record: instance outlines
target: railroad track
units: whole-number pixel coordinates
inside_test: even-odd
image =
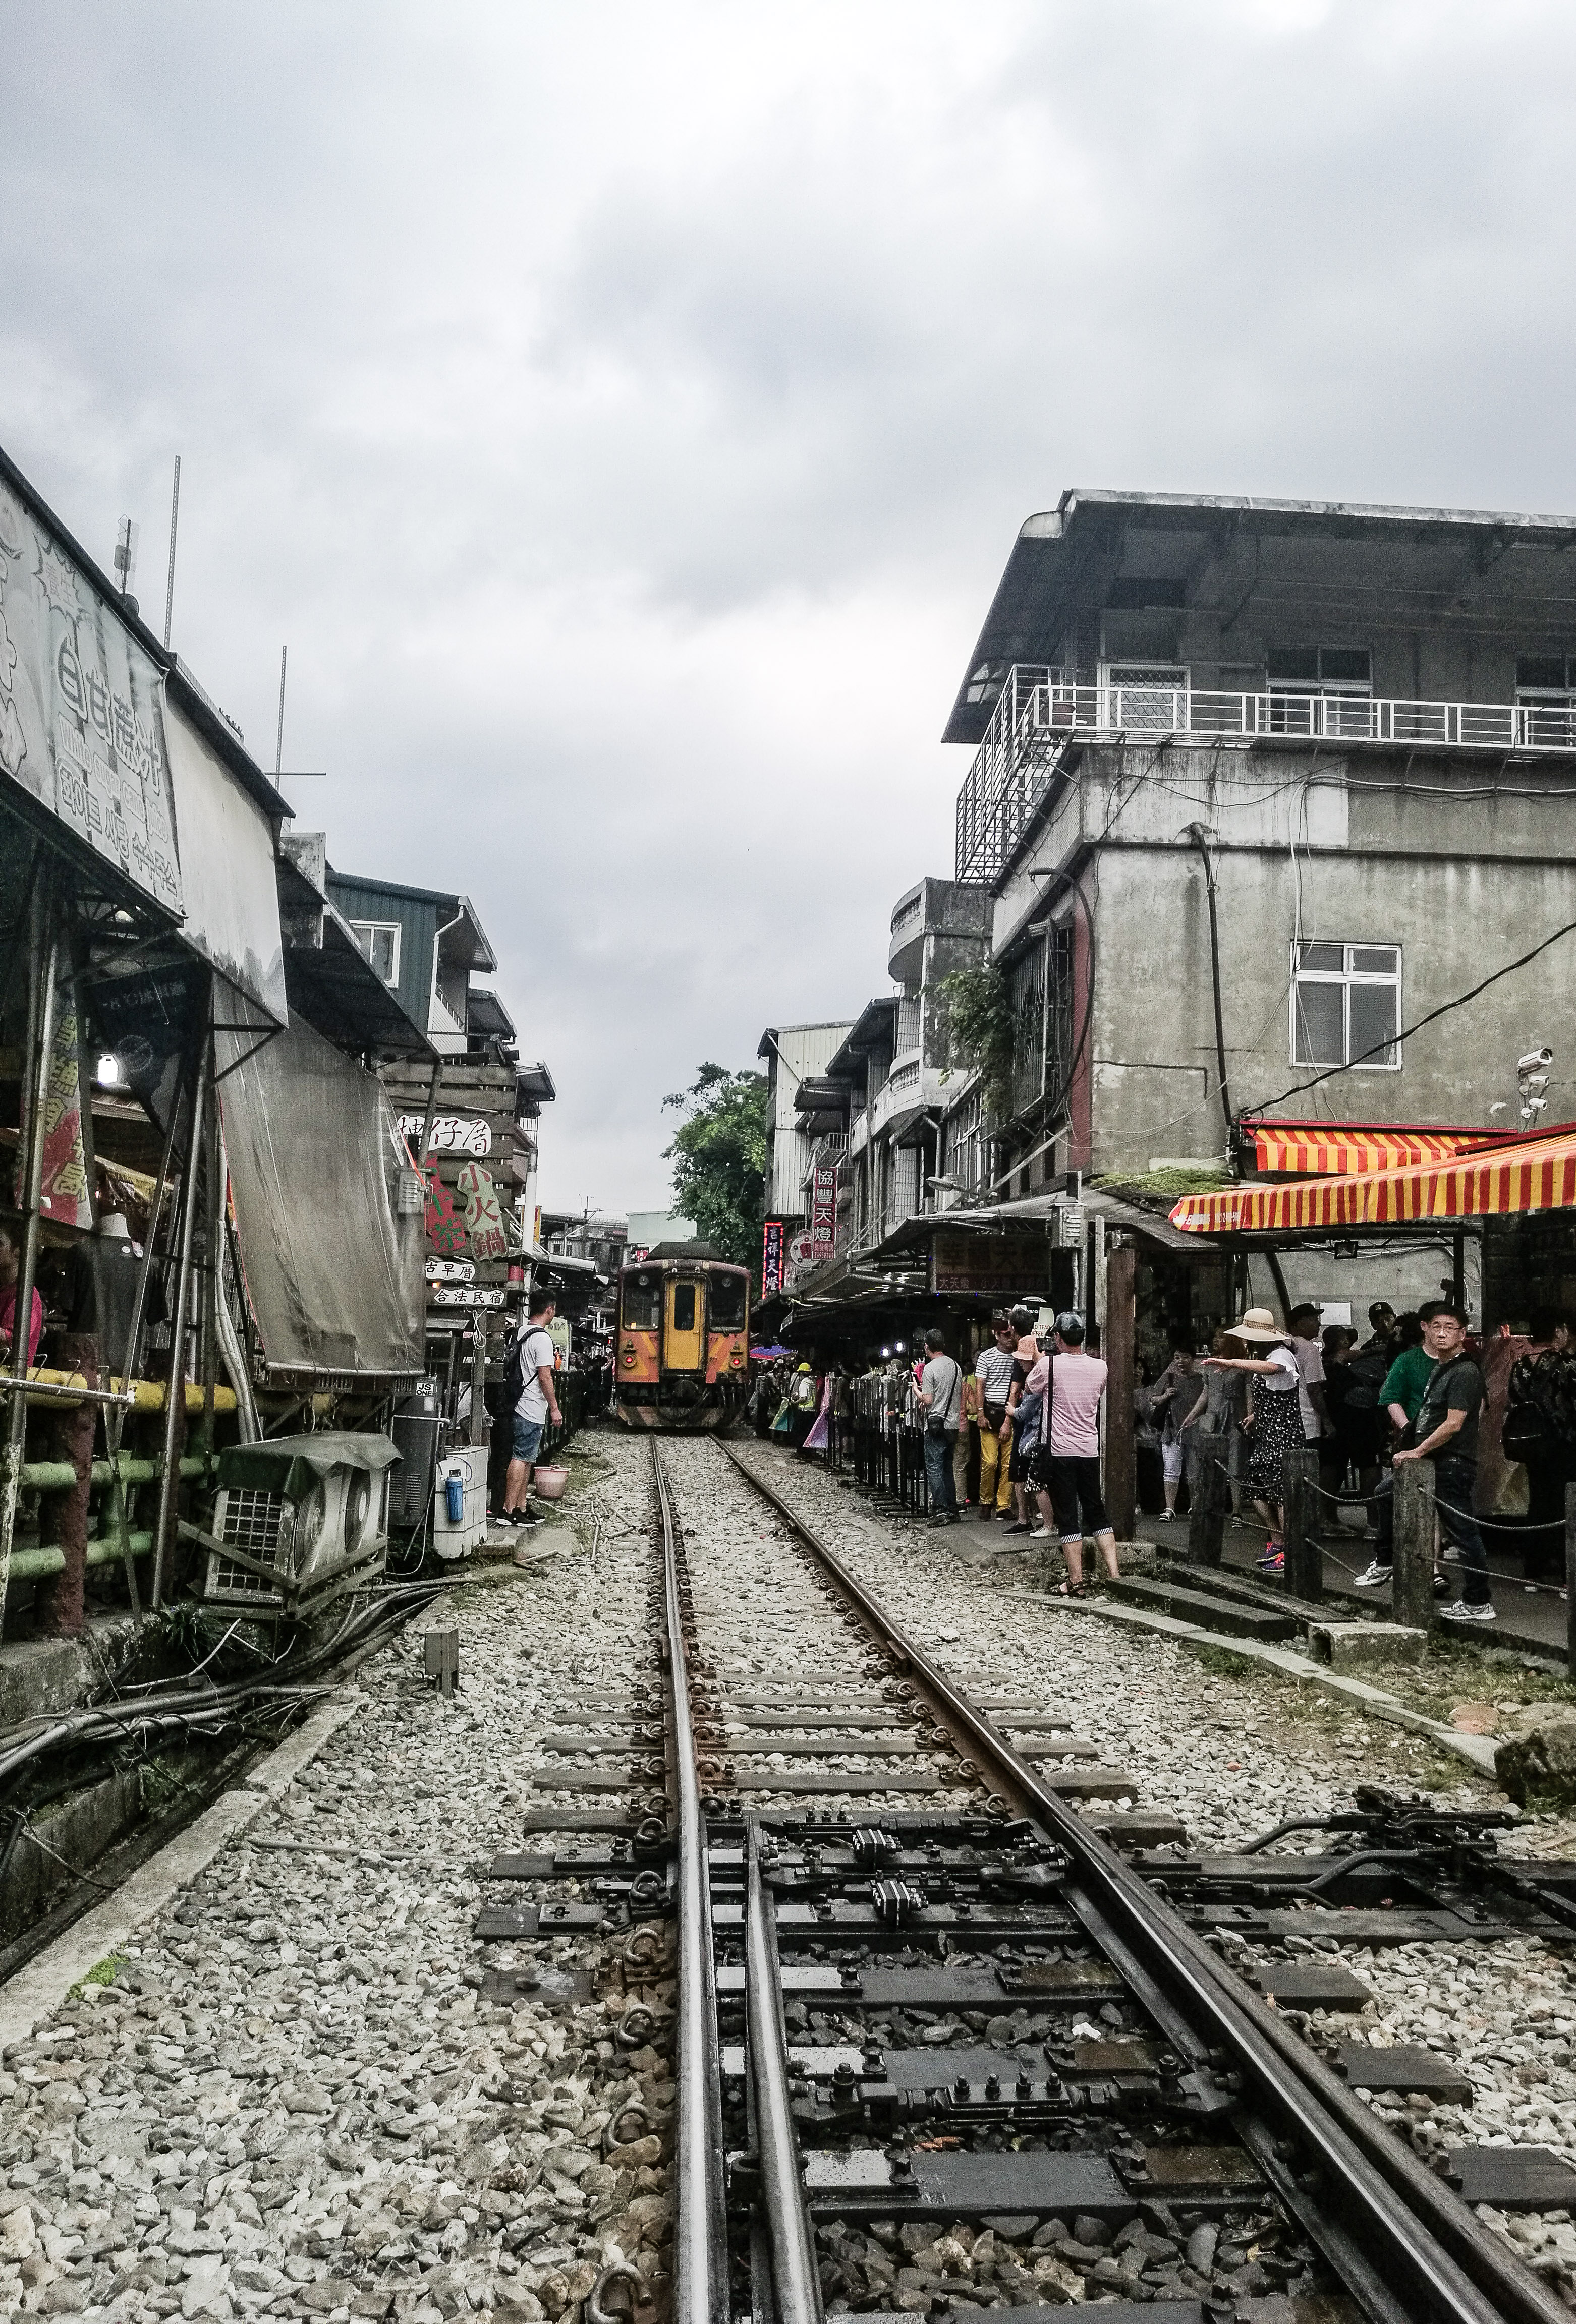
[[[1342,1934],[1372,1943],[1573,1933],[1571,1893],[1550,1867],[1506,1868],[1492,1849],[1492,1817],[1447,1816],[1373,1793],[1316,1853],[1190,1857],[1179,1833],[1160,1848],[1131,1779],[1004,1670],[942,1671],[805,1521],[725,1444],[654,1445],[653,1614],[661,1667],[623,1698],[585,1699],[544,1743],[562,1764],[542,1771],[530,1828],[592,1837],[590,1848],[499,1862],[497,1874],[589,1882],[604,1902],[547,1904],[494,1923],[499,1936],[635,1923],[624,1951],[625,2038],[661,2032],[650,1998],[672,1978],[673,2310],[681,2324],[814,2324],[830,2304],[883,2317],[990,2306],[1021,2311],[1098,2301],[1113,2324],[1144,2314],[1162,2324],[1549,2320],[1569,2310],[1381,2119],[1274,2005],[1339,2006],[1346,1969],[1303,1961],[1250,1986],[1218,1951],[1222,1932],[1274,1936],[1338,1915]],[[754,1495],[760,1547],[706,1562],[707,1508]],[[1437,2089],[1449,2061],[1410,2052],[1387,2083],[1367,2051],[1360,2087]],[[1525,2175],[1525,2153],[1497,2149],[1479,2167]]]

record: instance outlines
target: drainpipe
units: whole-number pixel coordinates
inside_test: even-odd
[[[1219,1095],[1227,1136],[1228,1162],[1235,1169],[1236,1122],[1227,1072],[1220,967],[1216,882],[1208,844],[1209,835],[1204,825],[1196,822],[1188,826],[1188,835],[1201,855],[1206,881],[1210,928],[1211,973]]]

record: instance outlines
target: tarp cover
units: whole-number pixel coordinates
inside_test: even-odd
[[[1243,1124],[1253,1137],[1258,1169],[1265,1172],[1347,1175],[1446,1159],[1457,1153],[1513,1140],[1515,1132],[1407,1125],[1379,1125],[1313,1120],[1257,1120]]]
[[[297,1503],[306,1498],[315,1483],[342,1466],[380,1473],[402,1457],[387,1435],[339,1431],[322,1432],[229,1447],[221,1452],[218,1481],[224,1487],[277,1493]]]
[[[269,1370],[376,1375],[417,1373],[423,1355],[425,1302],[422,1218],[397,1213],[398,1179],[409,1158],[381,1084],[299,1019],[259,1048],[257,1032],[216,1035],[221,1080],[219,1093],[234,1215],[247,1297]]]
[[[1273,1231],[1393,1224],[1424,1220],[1508,1215],[1524,1212],[1576,1207],[1576,1124],[1564,1124],[1534,1139],[1521,1139],[1437,1161],[1332,1177],[1245,1184],[1211,1194],[1183,1196],[1169,1214],[1174,1225],[1190,1232]]]
[[[288,1016],[273,835],[264,812],[174,703],[165,705],[164,730],[172,779],[187,918],[183,933],[202,956],[275,1023],[283,1024]],[[220,1009],[221,1019],[234,1011]]]

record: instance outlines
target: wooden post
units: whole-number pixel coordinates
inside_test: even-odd
[[[1433,1575],[1435,1524],[1433,1462],[1426,1458],[1398,1462],[1395,1469],[1393,1618],[1397,1624],[1431,1629],[1434,1616]]]
[[[1565,1504],[1565,1563],[1567,1598],[1567,1650],[1568,1668],[1572,1677],[1576,1679],[1576,1483],[1567,1483]]]
[[[1317,1447],[1306,1444],[1288,1449],[1283,1455],[1285,1580],[1288,1594],[1317,1603],[1322,1594],[1322,1546],[1318,1536],[1319,1511],[1318,1490],[1320,1471]]]
[[[1136,1489],[1134,1414],[1136,1250],[1129,1240],[1112,1245],[1107,1261],[1105,1336],[1103,1351],[1108,1367],[1106,1444],[1106,1499],[1117,1539],[1131,1539],[1136,1525]]]
[[[1190,1509],[1187,1555],[1191,1563],[1218,1567],[1221,1563],[1225,1515],[1229,1504],[1229,1481],[1226,1467],[1228,1442],[1225,1435],[1201,1433],[1196,1438],[1196,1463]]]

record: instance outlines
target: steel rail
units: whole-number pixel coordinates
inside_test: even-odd
[[[728,2263],[722,2152],[721,2068],[718,2037],[708,1842],[693,1737],[687,1655],[679,1584],[677,1530],[670,1485],[654,1437],[653,1467],[663,1533],[663,1594],[672,1704],[672,1765],[678,1814],[678,1942],[676,2098],[675,2324],[729,2324]]]
[[[1007,1797],[1056,1838],[1104,1915],[1216,2043],[1228,2049],[1276,2138],[1272,2148],[1252,2141],[1271,2182],[1316,2240],[1318,2211],[1327,2207],[1340,2220],[1325,2254],[1369,2316],[1401,2318],[1408,2324],[1556,2324],[1570,2312],[1486,2230],[1465,2203],[1340,2083],[1321,2059],[1252,1994],[1126,1862],[1048,1787],[986,1717],[948,1681],[885,1609],[797,1513],[725,1443],[718,1447],[819,1560],[846,1600],[934,1705],[943,1709]],[[1362,2255],[1361,2268],[1342,2266],[1354,2249]]]
[[[780,1982],[777,1948],[760,1867],[758,1823],[752,1820],[746,1829],[746,1982],[748,2040],[761,2175],[768,2219],[777,2324],[821,2324],[820,2288],[811,2229],[803,2200],[800,2159],[790,2100],[787,2053],[780,2007]]]

